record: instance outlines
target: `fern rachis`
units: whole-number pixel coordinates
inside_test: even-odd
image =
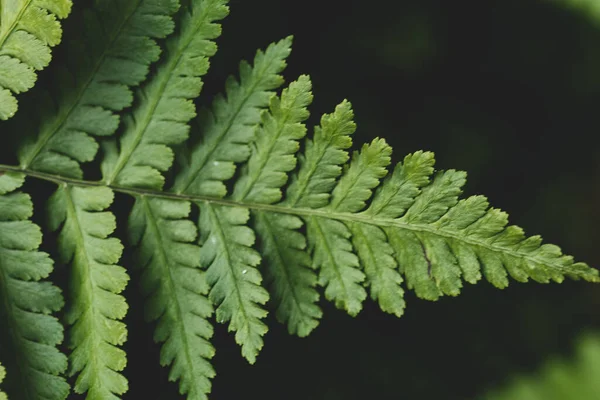
[[[228,79],[224,93],[196,115],[195,99],[199,96],[220,29],[219,21],[229,13],[224,0],[129,0],[119,4],[125,12],[109,22],[111,0],[98,0],[94,7],[75,7],[74,13],[101,23],[109,38],[98,51],[79,61],[89,66],[76,72],[70,85],[52,92],[52,101],[43,104],[40,124],[29,124],[24,113],[3,126],[26,128],[25,139],[17,142],[21,166],[0,165],[0,296],[0,345],[0,362],[8,368],[7,394],[19,398],[66,398],[65,357],[55,348],[62,340],[62,326],[49,314],[63,306],[59,290],[44,280],[53,268],[49,256],[37,250],[42,238],[31,221],[32,204],[27,194],[19,192],[25,178],[45,180],[59,185],[47,206],[48,231],[58,232],[58,259],[70,270],[66,311],[69,374],[76,377],[74,391],[93,399],[115,399],[127,391],[128,383],[122,372],[127,356],[121,348],[128,334],[123,319],[129,307],[121,294],[130,279],[125,268],[118,265],[123,247],[114,235],[116,224],[126,226],[137,274],[134,278],[146,302],[145,317],[154,324],[154,341],[161,343],[160,363],[170,367],[169,380],[178,381],[180,392],[190,399],[207,399],[215,372],[209,360],[214,356],[212,319],[227,324],[246,359],[253,364],[264,344],[268,309],[294,334],[305,337],[317,327],[324,314],[319,306],[320,294],[351,315],[359,314],[368,295],[387,313],[402,316],[405,306],[403,285],[425,299],[459,295],[463,280],[473,284],[484,278],[499,288],[507,287],[509,275],[517,281],[561,282],[565,276],[597,282],[599,272],[562,254],[558,247],[541,243],[539,236],[526,238],[520,228],[507,225],[507,214],[490,207],[482,195],[459,200],[467,174],[454,170],[434,172],[434,156],[428,152],[415,152],[391,169],[392,148],[379,137],[350,154],[355,127],[351,103],[344,101],[310,133],[305,124],[313,94],[309,76],[302,75],[277,94],[291,46],[291,36],[257,52],[253,63],[240,63],[240,77]],[[118,221],[110,210],[115,191],[135,198],[128,222]],[[94,160],[101,145],[102,181],[85,180],[83,164]],[[44,332],[28,332],[21,311],[48,327]],[[56,362],[49,366],[25,345],[31,339]],[[56,64],[49,71],[57,76],[69,76],[60,52]],[[92,36],[65,42],[69,51],[99,38]],[[39,292],[26,302],[16,286]],[[167,36],[161,58],[156,40]],[[159,61],[151,74],[146,76],[152,62]],[[31,364],[40,376],[26,373]],[[120,70],[112,81],[106,72]],[[164,173],[173,170],[172,181]],[[198,212],[198,221],[189,219]]]

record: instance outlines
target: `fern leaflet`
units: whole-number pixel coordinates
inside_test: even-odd
[[[190,203],[168,200],[139,197],[130,216],[129,225],[131,240],[138,248],[138,264],[142,269],[141,284],[143,293],[147,297],[146,318],[151,321],[159,321],[154,337],[157,342],[164,342],[161,353],[161,365],[171,365],[170,381],[180,380],[180,393],[188,395],[188,399],[206,399],[211,387],[210,379],[216,374],[208,360],[214,356],[214,349],[209,341],[213,333],[212,325],[206,319],[212,315],[213,309],[206,296],[208,289],[204,272],[199,269],[201,256],[199,246],[194,243],[198,232],[192,222],[184,220],[190,212],[191,207]]]
[[[0,120],[5,120],[13,116],[18,108],[17,101],[14,95],[31,89],[36,81],[36,72],[44,68],[49,64],[51,57],[50,47],[55,46],[61,41],[62,30],[57,18],[66,18],[70,12],[72,4],[70,0],[0,0],[0,65]]]
[[[106,137],[114,134],[119,125],[120,118],[117,113],[132,104],[131,87],[139,85],[146,77],[150,64],[158,59],[161,50],[155,40],[163,38],[172,32],[174,26],[171,16],[178,8],[178,0],[101,0],[93,10],[83,9],[73,17],[75,23],[68,27],[82,34],[77,40],[70,40],[65,43],[67,48],[55,61],[52,70],[59,78],[53,85],[52,100],[47,99],[40,112],[39,100],[30,104],[13,122],[14,129],[29,125],[26,141],[19,147],[19,160],[22,167],[70,177],[81,178],[83,174],[79,163],[93,161],[99,147],[93,136]],[[42,120],[39,124],[27,123],[31,116],[38,114]]]
[[[124,120],[124,131],[120,143],[120,150],[117,154],[116,146],[107,146],[107,154],[103,167],[103,174],[107,183],[128,187],[162,188],[165,180],[160,171],[166,171],[172,166],[174,156],[170,146],[181,143],[187,139],[189,130],[188,122],[195,116],[195,106],[191,100],[198,96],[202,87],[201,77],[206,74],[209,66],[208,58],[216,53],[216,46],[213,40],[221,34],[221,26],[215,22],[229,14],[224,0],[192,0],[188,6],[182,8],[179,14],[179,31],[167,41],[164,61],[159,65],[156,74],[137,92],[140,102],[132,114],[126,116]]]
[[[55,348],[63,339],[63,329],[58,320],[50,315],[63,307],[63,299],[59,289],[48,282],[40,280],[48,277],[54,266],[48,255],[37,250],[42,238],[40,229],[29,220],[33,212],[33,203],[27,194],[15,191],[23,185],[24,175],[7,173],[0,176],[0,311],[3,322],[0,329],[0,336],[5,344],[0,350],[2,358],[18,377],[5,391],[13,398],[32,400],[43,399],[65,399],[69,392],[69,386],[61,376],[67,366],[66,357]]]
[[[127,305],[124,298],[118,294],[125,289],[129,278],[125,269],[114,264],[119,260],[123,247],[118,239],[107,237],[114,231],[116,224],[114,214],[105,211],[112,203],[114,195],[110,189],[102,187],[90,188],[64,186],[60,187],[47,204],[50,210],[50,229],[55,230],[61,229],[59,237],[59,252],[64,262],[72,262],[70,285],[71,293],[66,320],[72,327],[69,333],[69,346],[73,351],[70,356],[70,375],[78,374],[75,390],[78,394],[87,392],[90,399],[116,399],[115,394],[124,394],[128,387],[127,380],[119,373],[126,365],[125,352],[117,347],[125,342],[128,330],[120,320],[124,318],[127,311]]]

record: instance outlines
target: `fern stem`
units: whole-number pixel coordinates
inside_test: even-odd
[[[0,171],[20,172],[32,177],[52,182],[58,184],[63,183],[85,187],[108,187],[115,191],[133,196],[144,196],[162,198],[199,203],[214,204],[230,207],[246,208],[252,210],[263,211],[307,217],[320,217],[349,222],[357,222],[382,227],[391,227],[419,233],[426,233],[445,238],[458,241],[493,252],[509,255],[518,259],[525,259],[537,265],[545,265],[559,271],[564,271],[563,266],[556,264],[550,264],[546,261],[540,261],[536,257],[522,254],[516,251],[462,235],[457,235],[447,230],[435,228],[429,225],[421,223],[406,223],[393,218],[383,218],[363,213],[338,212],[326,209],[292,208],[276,204],[246,203],[242,201],[231,200],[199,195],[187,195],[144,189],[129,188],[113,185],[108,185],[101,181],[88,181],[68,178],[40,172],[23,169],[19,167],[0,164]],[[600,277],[593,277],[593,282],[600,282]]]

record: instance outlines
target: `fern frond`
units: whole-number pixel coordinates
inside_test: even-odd
[[[72,4],[71,0],[30,0],[26,1],[12,0],[0,0],[0,120],[6,120],[14,115],[18,107],[15,95],[26,91],[33,87],[37,77],[36,72],[46,67],[52,58],[50,48],[57,45],[61,41],[62,29],[57,19],[66,18],[70,12]]]
[[[596,335],[587,334],[577,342],[576,355],[573,360],[569,361],[554,359],[550,360],[535,376],[517,376],[507,387],[489,393],[478,398],[485,400],[562,400],[567,399],[594,400],[600,397],[600,345],[600,338]]]
[[[199,95],[203,84],[201,77],[206,74],[209,66],[208,58],[215,54],[217,48],[213,40],[221,34],[221,26],[216,22],[228,15],[227,0],[190,0],[188,6],[181,9],[179,15],[179,30],[167,41],[164,59],[153,76],[138,92],[139,103],[131,115],[127,115],[124,120],[124,132],[121,138],[119,152],[112,146],[107,148],[108,154],[102,168],[106,183],[129,187],[162,188],[165,180],[161,173],[169,169],[173,162],[174,155],[171,146],[181,143],[187,139],[189,131],[188,123],[195,115],[195,107],[192,100]]]
[[[49,201],[50,229],[55,230],[60,229],[59,242],[59,252],[65,263],[72,263],[69,305],[66,316],[67,323],[72,326],[69,333],[69,347],[73,350],[70,356],[70,376],[78,375],[75,387],[76,393],[87,393],[88,399],[117,399],[116,394],[124,394],[128,388],[127,380],[118,372],[123,370],[126,364],[126,354],[118,347],[126,341],[127,333],[126,326],[120,321],[125,317],[127,310],[125,299],[118,294],[125,289],[129,278],[124,268],[116,265],[121,255],[123,247],[117,238],[107,238],[116,229],[116,221],[114,215],[106,210],[113,201],[114,195],[110,189],[103,187],[90,188],[72,187],[64,185],[57,190]]]
[[[30,132],[24,132],[29,136],[18,151],[21,167],[80,179],[83,175],[80,163],[92,161],[96,156],[98,145],[94,137],[108,137],[118,129],[120,118],[116,113],[131,105],[133,99],[131,89],[145,79],[151,63],[157,61],[161,51],[155,40],[164,38],[173,31],[174,25],[171,16],[178,8],[178,0],[102,0],[92,9],[84,9],[72,18],[80,19],[79,24],[73,26],[78,32],[77,38],[67,42],[63,56],[55,60],[52,70],[57,78],[52,91],[52,100],[48,100],[40,110],[39,100],[14,120],[15,126],[25,126],[24,120],[41,113],[42,117],[39,126],[32,126]]]
[[[41,242],[42,237],[40,228],[29,220],[33,212],[33,203],[27,194],[15,191],[23,185],[24,175],[7,173],[0,176],[0,314],[2,322],[0,326],[0,336],[4,344],[0,350],[2,357],[15,375],[14,384],[7,388],[7,392],[13,398],[32,400],[45,399],[65,399],[69,392],[69,386],[61,376],[67,366],[67,358],[55,347],[63,341],[63,330],[58,320],[50,315],[63,307],[63,299],[59,289],[48,282],[40,280],[48,277],[53,268],[53,262],[48,255],[37,250]]]
[[[0,383],[1,385],[6,375],[6,372],[3,366],[0,363]],[[0,388],[0,400],[8,400],[8,399],[5,393]]]
[[[250,158],[234,188],[233,196],[215,207],[220,209],[227,205],[250,209],[255,217],[251,224],[257,229],[271,291],[278,303],[278,316],[286,315],[290,331],[299,333],[299,329],[290,324],[295,290],[290,289],[285,277],[303,270],[309,259],[302,254],[305,244],[298,230],[301,224],[296,217],[302,218],[307,225],[308,247],[313,266],[319,269],[319,282],[325,289],[325,296],[353,315],[358,314],[367,295],[366,287],[384,311],[401,316],[404,308],[402,276],[419,297],[434,300],[443,295],[458,295],[463,280],[474,284],[483,276],[496,287],[507,287],[509,275],[519,281],[533,279],[539,282],[561,281],[566,277],[597,281],[599,272],[562,254],[558,247],[541,243],[539,236],[526,238],[521,229],[507,224],[506,214],[490,207],[483,196],[475,196],[458,201],[467,174],[452,170],[437,173],[432,182],[433,153],[419,152],[407,156],[384,181],[391,158],[391,149],[382,139],[377,139],[354,154],[352,161],[341,169],[348,157],[346,153],[354,127],[350,105],[342,102],[332,117],[324,118],[324,126],[333,121],[329,129],[339,134],[329,134],[322,128],[306,146],[306,156],[300,156],[300,168],[290,183],[286,199],[281,200],[281,190],[296,162],[297,140],[305,134],[303,126],[296,126],[286,138],[285,129],[277,129],[278,100],[269,115],[265,115]],[[303,288],[310,287],[311,279],[304,275],[296,281]]]
[[[180,392],[187,395],[190,400],[206,400],[211,388],[210,379],[214,377],[215,373],[209,361],[214,356],[214,349],[209,341],[213,333],[213,329],[208,319],[214,310],[206,297],[208,290],[205,274],[200,268],[201,255],[199,246],[195,243],[197,231],[193,223],[184,219],[188,217],[191,207],[191,203],[161,199],[149,199],[145,197],[138,197],[130,217],[129,225],[132,242],[138,247],[138,261],[142,268],[141,285],[143,293],[147,297],[146,318],[151,321],[158,321],[154,337],[156,342],[162,342],[161,361],[162,366],[171,365],[170,381],[180,381]]]

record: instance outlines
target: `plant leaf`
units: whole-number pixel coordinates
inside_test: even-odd
[[[28,194],[14,191],[24,183],[24,176],[20,174],[6,173],[0,177],[0,300],[0,319],[4,322],[0,326],[0,337],[3,345],[0,349],[0,355],[15,376],[6,387],[6,392],[13,398],[32,400],[44,399],[61,400],[66,398],[69,392],[69,386],[60,375],[67,369],[67,359],[56,347],[63,341],[63,329],[60,323],[50,314],[61,309],[63,305],[63,299],[59,289],[44,279],[53,271],[53,263],[48,254],[38,251],[42,236],[40,228],[29,220],[33,212],[33,204]]]

